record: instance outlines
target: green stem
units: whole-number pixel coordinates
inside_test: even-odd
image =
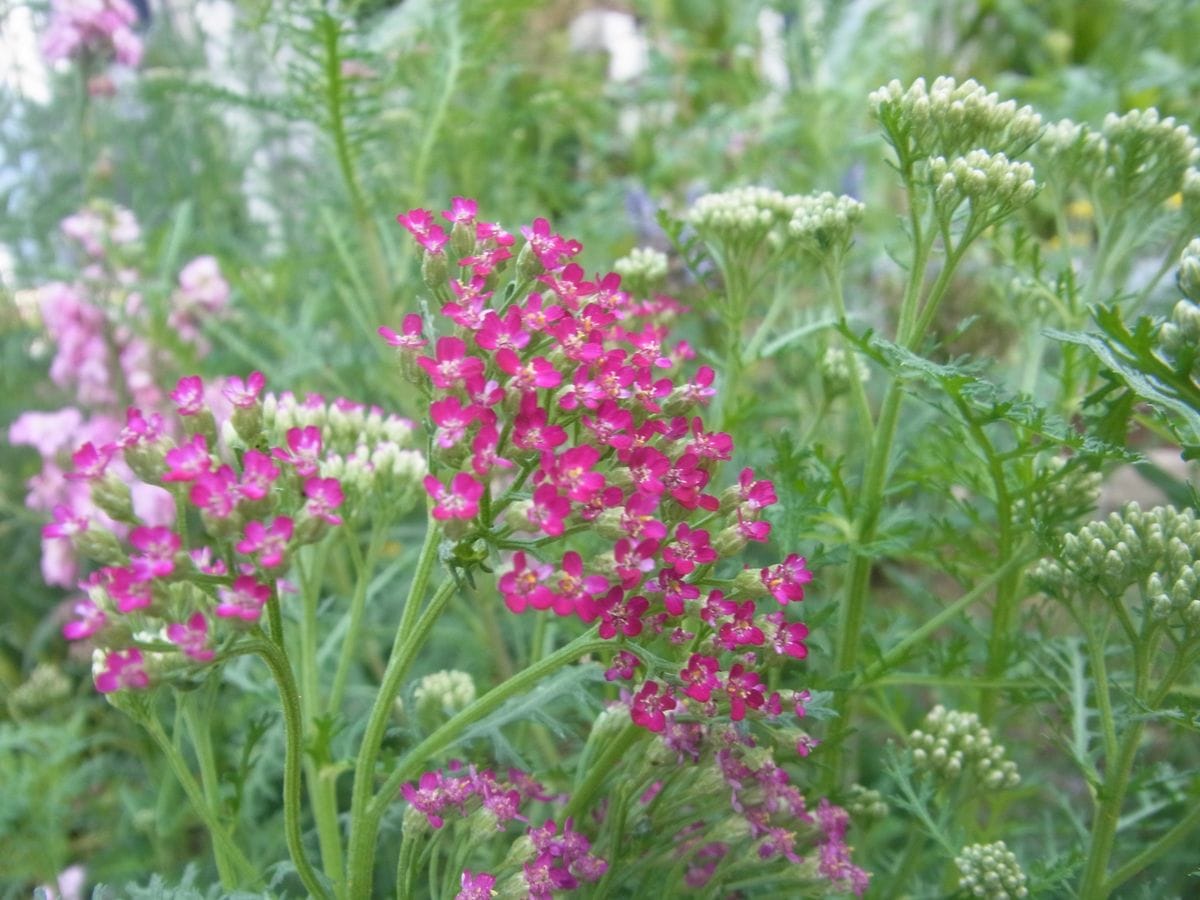
[[[1114,760],[1119,755],[1104,652],[1106,647],[1104,637],[1108,629],[1104,628],[1104,636],[1094,628],[1088,626],[1086,635],[1097,707],[1102,732],[1105,760]]]
[[[368,811],[372,817],[380,818],[392,801],[401,784],[417,776],[434,757],[456,741],[466,728],[488,715],[512,697],[525,693],[550,674],[588,654],[611,648],[612,642],[595,637],[597,629],[593,628],[542,660],[519,672],[507,681],[503,682],[462,710],[407,753],[382,785]]]
[[[1169,830],[1152,844],[1115,871],[1104,884],[1101,890],[1103,896],[1109,895],[1130,878],[1144,870],[1178,843],[1200,824],[1200,804],[1193,804],[1191,810]]]
[[[905,656],[911,647],[924,643],[929,636],[973,604],[985,593],[1011,572],[1018,569],[1027,562],[1025,554],[1029,545],[1022,545],[1004,564],[966,593],[914,630],[892,647],[869,669],[855,681],[856,688],[875,680]]]
[[[1115,840],[1117,826],[1134,760],[1141,738],[1144,726],[1143,721],[1135,721],[1130,725],[1129,730],[1122,741],[1114,767],[1108,771],[1099,792],[1099,805],[1093,825],[1088,855],[1077,896],[1091,900],[1105,900],[1109,893],[1105,890],[1107,868]]]
[[[416,848],[418,841],[416,837],[409,834],[408,829],[403,829],[401,839],[401,846],[398,857],[395,881],[397,893],[397,900],[411,900],[413,895],[412,882],[416,867]]]
[[[343,702],[351,666],[358,657],[361,641],[367,594],[375,562],[381,549],[386,532],[379,523],[374,523],[365,559],[358,549],[354,535],[348,535],[357,572],[354,590],[351,600],[347,633],[342,645],[338,663],[327,705],[329,711],[340,710]]]
[[[603,751],[590,767],[590,771],[583,783],[576,787],[562,814],[562,819],[573,818],[578,821],[586,811],[605,781],[611,774],[614,768],[639,738],[647,734],[645,730],[629,722],[618,735],[610,739]]]
[[[851,393],[864,435],[873,432],[874,424],[869,402],[857,363],[856,351],[845,337],[841,337],[841,343],[848,367],[851,385]],[[823,268],[834,302],[840,325],[844,328],[847,323],[847,314],[842,285],[841,270],[835,262],[826,262]]]
[[[431,522],[428,528],[385,671],[371,711],[356,761],[352,791],[347,892],[350,897],[368,897],[371,892],[375,844],[377,827],[370,820],[368,808],[372,798],[377,760],[394,701],[412,654],[402,651],[413,636],[420,605],[425,595],[436,560],[442,532]]]
[[[332,15],[324,14],[321,23],[325,54],[325,73],[327,84],[328,125],[333,143],[340,173],[349,195],[358,227],[368,254],[378,302],[387,296],[389,279],[379,233],[360,185],[356,170],[350,141],[346,127],[343,97],[342,57],[340,51],[340,25]]]
[[[219,789],[219,778],[206,715],[202,716],[197,708],[199,697],[179,695],[179,699],[183,706],[184,717],[200,768],[200,777],[206,806],[218,815],[220,806]],[[213,840],[213,849],[220,880],[223,888],[228,891],[236,888],[237,884],[234,868],[223,842]],[[211,703],[206,703],[207,708],[211,710]]]
[[[316,754],[304,759],[304,771],[317,830],[318,842],[323,869],[332,882],[335,895],[340,898],[343,890],[344,868],[342,841],[339,827],[335,780],[322,774],[328,760],[325,747],[321,747],[319,759]],[[321,581],[312,571],[301,568],[301,579],[303,592],[300,628],[300,691],[299,695],[304,735],[312,735],[314,720],[322,705],[318,683],[317,636],[318,627],[317,612]],[[314,566],[317,572],[323,571],[330,543],[326,542],[319,548]]]
[[[163,729],[161,724],[151,712],[135,716],[149,733],[159,747],[197,814],[201,817],[209,831],[215,844],[220,844],[229,861],[240,870],[243,883],[262,885],[262,875],[227,833],[215,811],[208,806],[201,788],[196,782],[182,756]]]
[[[285,724],[284,802],[285,836],[293,864],[310,895],[326,900],[330,900],[330,894],[312,866],[304,847],[301,819],[302,805],[302,775],[304,763],[303,743],[304,735],[300,696],[292,669],[282,648],[269,641],[262,639],[249,642],[238,649],[238,653],[254,653],[260,656],[268,666],[279,690]]]
[[[1088,854],[1078,893],[1081,898],[1104,900],[1109,895],[1105,889],[1107,871],[1114,844],[1121,811],[1127,791],[1129,780],[1145,726],[1145,718],[1133,718],[1119,747],[1116,759],[1105,758],[1106,773],[1097,793],[1098,806],[1093,824]],[[1135,708],[1143,708],[1145,704],[1150,663],[1154,656],[1153,624],[1147,619],[1140,641],[1135,646],[1134,698]],[[1102,730],[1107,734],[1110,729],[1115,735],[1115,725],[1111,705],[1107,711],[1098,704]]]

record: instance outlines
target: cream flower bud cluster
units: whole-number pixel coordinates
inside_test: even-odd
[[[976,844],[965,847],[955,858],[955,864],[960,873],[959,888],[973,896],[993,900],[1012,900],[1029,896],[1025,875],[1016,857],[1002,840],[987,844]]]
[[[1170,319],[1160,324],[1157,336],[1160,347],[1159,353],[1177,372],[1196,378],[1200,377],[1200,238],[1192,240],[1182,253],[1176,280],[1178,286],[1184,297],[1177,302],[1172,311]]]
[[[1034,197],[1038,189],[1032,166],[1027,163],[1011,160],[1001,152],[992,154],[982,149],[975,149],[962,156],[949,160],[939,156],[929,160],[929,176],[935,192],[935,201],[945,212],[952,212],[964,199],[970,203],[972,211],[984,215],[989,211],[1005,213],[1026,203]]]
[[[904,142],[896,148],[903,158],[917,159],[938,156],[950,158],[961,155],[973,148],[982,147],[991,152],[1019,153],[1036,141],[1042,126],[1041,117],[1029,106],[1019,106],[1012,100],[1002,101],[997,93],[991,92],[971,78],[959,84],[953,77],[941,76],[928,86],[923,78],[919,78],[906,89],[896,80],[870,94],[869,101],[873,114],[883,125],[893,143]]]
[[[820,253],[831,252],[842,253],[849,245],[853,231],[863,217],[865,205],[849,196],[838,196],[828,192],[801,196],[788,224],[788,233],[808,249]]]
[[[870,371],[866,364],[856,355],[849,353],[843,347],[830,346],[825,351],[820,362],[820,371],[828,393],[833,394],[844,392],[850,386],[852,374],[851,365],[856,368],[859,382],[865,382],[869,379]]]
[[[1180,265],[1177,275],[1177,283],[1181,291],[1188,300],[1200,303],[1200,238],[1196,238],[1190,242],[1181,255]]]
[[[993,741],[989,729],[982,726],[977,714],[948,710],[939,704],[927,714],[921,729],[914,730],[909,737],[911,756],[917,769],[937,774],[946,779],[953,779],[966,770],[973,772],[987,789],[996,790],[1016,787],[1021,781],[1014,761],[1005,759],[1005,748]]]
[[[1097,584],[1114,591],[1121,591],[1165,566],[1175,569],[1192,564],[1200,550],[1200,527],[1190,509],[1180,513],[1172,507],[1158,507],[1147,512],[1133,501],[1120,512],[1113,512],[1106,519],[1090,522],[1077,531],[1063,535],[1061,560],[1045,560],[1034,569],[1034,576],[1044,582],[1071,590],[1078,589],[1086,590]]]
[[[888,815],[889,807],[880,792],[875,790],[866,788],[859,784],[853,784],[850,789],[849,796],[846,802],[845,807],[855,821],[862,819],[882,819]]]
[[[440,714],[447,717],[452,716],[472,703],[476,697],[476,686],[471,674],[458,670],[443,670],[423,676],[414,688],[414,704],[419,713],[427,712]]]
[[[668,257],[659,250],[648,247],[633,248],[630,253],[615,262],[613,268],[623,281],[647,287],[652,286],[662,281],[668,273]]]
[[[1169,117],[1162,118],[1155,108],[1133,110],[1121,116],[1109,113],[1099,130],[1065,119],[1048,127],[1039,142],[1039,149],[1047,160],[1049,171],[1057,172],[1062,178],[1096,185],[1113,202],[1158,205],[1180,192],[1190,217],[1200,216],[1200,174],[1195,167],[1200,158],[1200,146],[1188,127]]]
[[[290,429],[314,427],[320,430],[323,449],[319,475],[326,478],[337,478],[348,493],[364,498],[373,497],[391,508],[409,506],[420,497],[422,479],[428,471],[428,463],[424,453],[411,447],[415,428],[410,420],[361,405],[335,401],[328,404],[318,397],[299,401],[292,394],[272,395],[264,397],[263,408],[264,429],[269,440],[280,446],[287,446],[287,434]]]
[[[749,186],[704,195],[697,199],[688,213],[687,219],[702,235],[738,243],[765,239],[778,225],[788,221],[798,207],[801,198],[795,195],[786,195],[779,191],[761,186]]]

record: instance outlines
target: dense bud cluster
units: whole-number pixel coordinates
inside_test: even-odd
[[[627,289],[636,294],[646,296],[665,279],[668,273],[668,258],[663,252],[650,247],[638,247],[614,263],[613,269],[621,278]]]
[[[413,704],[419,718],[436,721],[449,718],[473,702],[476,697],[476,688],[474,680],[469,673],[458,670],[442,670],[422,677],[413,690]]]
[[[1025,875],[1016,857],[1002,840],[988,844],[975,844],[964,848],[955,859],[955,864],[960,873],[959,888],[973,896],[993,900],[1016,900],[1029,896]]]
[[[882,125],[903,161],[941,156],[949,159],[963,155],[975,148],[986,148],[990,153],[1020,154],[1036,140],[1042,128],[1041,117],[1028,106],[1018,107],[1014,100],[1001,101],[999,96],[971,79],[960,84],[950,77],[939,77],[927,88],[925,79],[919,78],[906,89],[896,80],[870,94],[869,101],[873,114]]]
[[[1031,164],[1012,161],[1001,152],[991,154],[981,149],[974,149],[963,156],[948,160],[940,156],[929,159],[928,172],[936,204],[943,215],[951,215],[965,200],[973,214],[984,215],[991,214],[1004,215],[1033,199],[1038,189]]]
[[[854,230],[862,219],[865,208],[864,204],[847,195],[838,196],[828,192],[824,192],[800,197],[788,225],[788,233],[804,250],[818,257],[829,255],[836,260],[845,254],[849,248]]]
[[[1188,127],[1169,117],[1161,118],[1157,109],[1133,110],[1121,116],[1109,113],[1099,130],[1067,119],[1048,126],[1037,147],[1047,163],[1047,170],[1065,181],[1077,181],[1094,188],[1100,200],[1113,204],[1147,207],[1156,206],[1183,191],[1185,203],[1200,205],[1200,175],[1194,168],[1200,156],[1197,140]]]
[[[778,240],[782,238],[782,228],[787,225],[800,205],[802,198],[796,195],[785,195],[780,191],[760,186],[748,186],[703,195],[697,199],[689,211],[687,219],[703,237],[741,246],[750,246],[771,236]]]
[[[846,810],[857,820],[879,820],[885,818],[891,810],[880,791],[867,788],[857,783],[850,786],[849,797],[845,805]]]
[[[1097,504],[1104,476],[1098,471],[1076,464],[1071,459],[1060,456],[1050,456],[1040,459],[1037,463],[1029,497],[1018,497],[1013,504],[1013,516],[1015,521],[1073,520],[1094,510]]]
[[[939,704],[926,716],[921,729],[915,730],[908,736],[914,765],[918,770],[932,773],[945,780],[953,780],[965,771],[973,774],[987,790],[997,790],[1016,787],[1021,781],[1014,761],[1005,759],[1005,748],[993,741],[989,729],[982,726],[977,714],[947,710]]]
[[[1177,275],[1177,283],[1184,297],[1176,303],[1168,320],[1161,323],[1158,331],[1159,355],[1181,375],[1192,377],[1200,375],[1200,301],[1200,263],[1200,239],[1193,239],[1183,251]]]
[[[1128,587],[1141,585],[1149,614],[1157,620],[1181,627],[1191,640],[1200,635],[1200,525],[1191,509],[1180,512],[1169,506],[1144,511],[1134,502],[1119,512],[1084,526],[1078,532],[1064,535],[1060,559],[1042,561],[1032,574],[1046,590],[1060,596],[1094,597],[1098,590],[1109,602],[1120,603]]]

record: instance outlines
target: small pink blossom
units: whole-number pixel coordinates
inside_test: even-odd
[[[214,651],[208,644],[208,623],[202,612],[196,612],[184,623],[172,623],[167,626],[166,633],[169,640],[178,646],[185,655],[198,662],[209,662],[215,657]]]
[[[804,585],[812,581],[812,575],[806,566],[806,560],[796,554],[791,554],[780,564],[762,569],[761,576],[764,585],[780,604],[785,605],[790,602],[798,602],[804,599]]]
[[[277,568],[283,565],[288,547],[294,528],[293,520],[285,516],[277,516],[269,526],[255,520],[246,524],[243,540],[236,545],[236,550],[240,553],[248,555],[256,555],[259,563],[265,569]]]
[[[112,456],[113,448],[109,446],[97,448],[90,441],[85,443],[72,454],[73,471],[64,476],[69,480],[95,481],[103,475]]]
[[[131,565],[138,580],[145,580],[169,576],[175,569],[174,557],[181,547],[181,538],[169,528],[161,526],[153,527],[140,526],[134,529],[129,536],[129,543],[142,553],[131,556]]]
[[[205,395],[202,379],[197,375],[181,377],[175,389],[170,393],[170,398],[175,405],[177,413],[181,416],[191,416],[200,413],[204,407]]]
[[[322,433],[316,425],[289,428],[285,436],[288,449],[274,448],[271,454],[276,459],[291,464],[299,476],[306,477],[317,475],[322,447]]]
[[[461,875],[460,883],[461,889],[455,896],[455,900],[492,900],[496,880],[495,876],[485,872],[474,874],[469,870],[464,870]]]
[[[234,580],[232,587],[219,589],[220,600],[215,610],[217,616],[224,618],[234,618],[246,621],[256,621],[261,617],[262,609],[271,597],[271,588],[267,585],[259,583],[251,575],[241,575]]]
[[[241,409],[247,409],[252,408],[257,404],[259,396],[265,386],[265,377],[262,372],[254,371],[244,380],[238,376],[232,376],[228,378],[222,391],[223,396],[235,407]]]
[[[74,603],[71,610],[76,618],[65,623],[62,629],[64,637],[68,640],[81,640],[91,637],[102,629],[107,622],[107,615],[89,598],[83,598]]]
[[[425,347],[429,342],[422,337],[422,321],[420,315],[413,313],[405,316],[402,323],[402,328],[399,334],[385,326],[379,327],[378,332],[388,344],[402,351],[414,353]]]
[[[314,518],[321,519],[330,524],[337,525],[342,524],[342,519],[332,511],[341,506],[344,496],[340,483],[336,478],[318,478],[314,477],[306,480],[304,484],[304,494],[309,498],[305,508],[306,512]]]
[[[427,492],[436,502],[432,514],[437,520],[459,519],[470,520],[478,514],[480,500],[485,490],[484,485],[468,473],[459,472],[454,475],[449,490],[434,475],[426,475],[423,482]]]
[[[212,462],[208,449],[207,440],[203,434],[197,433],[185,444],[167,451],[165,458],[167,470],[162,479],[167,482],[195,481],[212,469]]]
[[[677,704],[670,687],[666,686],[660,696],[659,686],[655,681],[651,680],[646,682],[634,697],[630,709],[632,721],[637,725],[653,732],[662,732],[666,726],[665,713],[675,708]]]
[[[104,659],[104,669],[93,676],[97,690],[103,693],[109,693],[121,690],[143,689],[149,686],[149,677],[145,671],[141,652],[136,647],[127,650],[109,652]]]

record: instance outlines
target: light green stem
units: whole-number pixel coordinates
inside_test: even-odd
[[[211,732],[208,726],[207,715],[202,715],[197,707],[201,701],[199,697],[179,694],[178,699],[183,706],[183,713],[199,765],[201,784],[207,808],[219,814],[220,803],[219,792],[219,778],[212,745]],[[222,887],[228,891],[237,887],[237,879],[224,842],[213,840],[213,851]],[[205,714],[212,705],[206,702]]]
[[[873,432],[874,424],[869,402],[861,374],[858,367],[854,349],[848,340],[843,337],[841,342],[849,372],[851,393],[864,435]],[[847,314],[842,285],[841,270],[836,262],[827,262],[823,270],[831,291],[840,324],[845,328],[847,321]]]
[[[156,742],[196,812],[204,822],[215,844],[220,844],[226,857],[241,873],[242,883],[262,885],[262,874],[247,858],[226,831],[215,811],[207,804],[202,790],[195,780],[182,756],[153,714],[149,712],[136,717]]]
[[[1109,895],[1106,890],[1107,872],[1114,845],[1121,809],[1124,803],[1135,758],[1140,745],[1146,722],[1145,718],[1132,718],[1122,739],[1115,759],[1106,757],[1104,779],[1097,792],[1097,808],[1092,828],[1088,854],[1078,892],[1080,898],[1103,900]],[[1153,624],[1147,621],[1139,636],[1140,640],[1134,646],[1134,678],[1133,695],[1136,708],[1144,707],[1146,701],[1151,660],[1154,656]],[[1116,724],[1111,707],[1098,706],[1102,732],[1115,732]],[[1098,688],[1097,697],[1103,692]]]
[[[372,822],[368,809],[374,787],[376,764],[395,698],[412,655],[403,651],[411,640],[418,618],[419,607],[425,595],[436,560],[442,531],[431,522],[428,528],[385,671],[371,711],[356,761],[352,792],[347,891],[350,897],[368,897],[371,893],[377,822]]]
[[[375,562],[378,557],[386,532],[378,523],[374,523],[365,559],[361,558],[353,535],[348,536],[354,553],[357,575],[349,613],[350,618],[326,708],[331,711],[340,710],[343,701],[351,667],[360,649],[367,594]]]
[[[1200,825],[1200,804],[1193,803],[1190,811],[1169,830],[1152,844],[1115,871],[1102,887],[1102,895],[1109,895],[1129,879],[1144,870],[1167,852]]]
[[[607,777],[612,773],[613,769],[638,740],[648,734],[646,730],[629,722],[619,734],[611,738],[597,759],[591,764],[589,772],[583,783],[576,787],[562,815],[563,819],[573,818],[577,820],[586,812]]]
[[[324,542],[317,552],[313,567],[318,573],[302,570],[303,604],[300,626],[300,699],[304,735],[314,734],[314,720],[322,705],[319,687],[317,651],[317,609],[322,582],[319,573],[327,556],[329,544]],[[335,895],[340,898],[343,892],[344,868],[342,840],[338,824],[336,781],[323,775],[322,769],[327,759],[310,757],[304,759],[304,772],[316,825],[323,870],[332,882]]]
[[[285,748],[283,798],[284,804],[285,835],[290,855],[298,874],[311,896],[330,900],[330,894],[309,860],[304,847],[301,819],[303,800],[302,778],[304,763],[303,743],[304,733],[300,697],[291,666],[283,649],[270,641],[260,639],[249,642],[238,649],[239,653],[254,653],[262,658],[270,670],[279,691],[285,726]]]

